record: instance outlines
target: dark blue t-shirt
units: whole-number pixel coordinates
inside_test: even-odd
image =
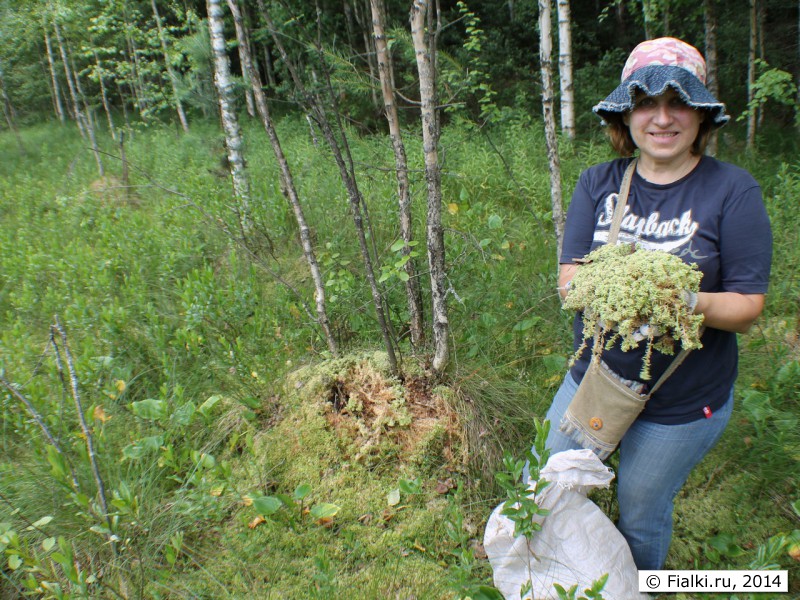
[[[703,275],[699,289],[704,292],[735,292],[745,294],[759,294],[767,292],[772,250],[772,236],[759,185],[747,171],[704,155],[694,170],[682,179],[667,185],[653,184],[634,174],[618,243],[635,242],[647,249],[669,251],[689,263],[696,263]],[[685,423],[704,417],[704,407],[713,412],[725,404],[737,374],[738,352],[735,333],[707,327],[702,338],[703,347],[690,353],[676,371],[649,400],[640,418],[664,424]],[[631,159],[619,159],[586,169],[581,175],[567,213],[561,263],[571,263],[606,242],[622,176]],[[603,353],[603,360],[624,378],[638,381],[646,344],[642,343],[635,349],[623,353],[618,345]],[[650,384],[656,382],[674,357],[653,351]],[[590,353],[587,349],[570,370],[578,383],[587,369]],[[583,324],[580,313],[574,322],[575,350],[581,344]]]

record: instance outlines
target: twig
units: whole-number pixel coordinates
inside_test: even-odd
[[[0,384],[24,405],[36,423],[37,423],[50,444],[63,459],[64,457],[70,471],[73,489],[77,492],[80,488],[74,470],[67,460],[57,441],[50,431],[43,419],[31,402],[24,396],[2,375],[0,375]]]
[[[86,443],[87,451],[90,461],[104,517],[110,532],[112,528],[111,516],[110,518],[106,497],[105,486],[101,476],[94,446],[92,433],[86,421],[78,388],[78,381],[73,359],[67,343],[67,336],[59,321],[57,316],[54,316],[54,323],[51,327],[51,341],[56,352],[60,374],[62,370],[59,349],[55,339],[54,333],[58,333],[61,339],[69,373],[72,395],[76,406],[77,414]],[[112,541],[112,547],[116,555],[116,544]]]

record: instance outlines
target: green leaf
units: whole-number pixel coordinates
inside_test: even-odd
[[[389,492],[387,499],[388,506],[396,506],[400,501],[401,493],[399,488],[396,488]]]
[[[253,506],[258,513],[259,514],[266,517],[271,515],[278,511],[282,507],[282,502],[276,498],[271,496],[263,496],[253,499]]]
[[[530,329],[541,321],[540,317],[535,316],[519,322],[513,327],[513,331],[521,332]]]
[[[35,522],[26,529],[29,531],[43,527],[50,523],[54,518],[53,516],[45,516]]]
[[[405,243],[403,239],[400,239],[395,242],[394,242],[390,248],[391,252],[398,252],[404,248],[405,247]]]
[[[295,490],[293,495],[295,499],[299,501],[305,498],[310,493],[312,488],[309,484],[300,484]]]
[[[131,403],[131,410],[137,417],[148,420],[159,420],[164,418],[167,414],[167,404],[165,400],[151,399],[147,399],[145,400]]]
[[[399,279],[404,282],[407,282],[410,278],[410,276],[404,271],[398,271],[397,274],[398,279]]]
[[[503,600],[504,598],[501,592],[493,587],[484,585],[480,585],[471,593],[470,597],[474,600]]]
[[[315,520],[328,519],[334,517],[339,511],[341,507],[328,503],[322,503],[312,506],[310,514]]]
[[[171,416],[171,421],[180,426],[185,427],[190,425],[196,410],[194,403],[190,401],[177,408]]]
[[[164,437],[159,435],[160,436],[151,436],[138,440],[122,449],[123,457],[132,460],[136,460],[150,453],[158,451],[164,443]]]
[[[503,218],[496,214],[492,214],[489,218],[487,224],[490,229],[500,229],[503,225]]]
[[[208,418],[211,414],[214,408],[218,402],[222,399],[222,395],[212,395],[197,409],[204,417]]]
[[[11,554],[8,559],[8,565],[10,570],[15,571],[21,566],[23,562],[20,557],[16,554]]]
[[[49,552],[55,545],[56,543],[56,539],[55,537],[51,537],[46,539],[42,541],[42,546],[45,552]]]

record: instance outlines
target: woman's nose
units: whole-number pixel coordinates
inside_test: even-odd
[[[672,119],[672,115],[670,110],[670,106],[666,103],[659,103],[656,107],[654,117],[654,121],[658,124],[662,125],[670,123]]]

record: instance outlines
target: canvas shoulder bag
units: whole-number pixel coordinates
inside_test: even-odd
[[[633,382],[627,382],[614,372],[598,357],[592,357],[587,370],[562,420],[559,429],[583,447],[594,451],[602,461],[614,451],[627,430],[643,410],[647,401],[677,368],[688,354],[688,350],[682,350],[646,395],[639,393],[630,386]],[[609,233],[608,244],[616,244],[622,219],[627,203],[631,180],[637,162],[635,158],[628,167],[623,178]],[[595,333],[594,344],[599,343],[599,327]]]

